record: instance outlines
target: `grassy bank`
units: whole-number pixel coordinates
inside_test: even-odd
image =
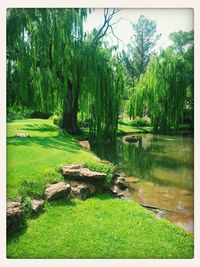
[[[137,133],[147,133],[152,132],[152,127],[150,126],[142,126],[140,127],[128,125],[120,124],[118,126],[118,134],[122,134]]]
[[[192,235],[164,220],[157,220],[152,213],[146,210],[133,201],[129,201],[120,199],[113,199],[105,194],[101,194],[85,201],[77,200],[64,200],[47,203],[45,207],[45,212],[36,218],[27,221],[27,227],[8,238],[7,249],[7,256],[11,258],[193,258],[193,239]],[[31,196],[40,195],[45,185],[49,182],[63,179],[59,173],[59,166],[64,163],[81,163],[86,162],[91,168],[108,172],[111,170],[111,165],[101,163],[97,157],[91,152],[80,148],[75,138],[70,135],[66,135],[60,132],[58,127],[52,124],[52,120],[32,120],[19,120],[8,124],[8,159],[7,168],[8,172],[7,179],[7,197],[13,199],[17,199],[21,193]],[[30,134],[30,138],[21,139],[13,136],[19,132],[24,132]]]
[[[109,165],[100,163],[98,158],[91,152],[81,148],[78,144],[78,142],[73,136],[60,132],[58,127],[53,124],[51,120],[33,119],[27,119],[23,120],[18,120],[7,124],[7,184],[7,198],[16,200],[20,194],[30,195],[36,197],[41,194],[46,184],[62,180],[62,177],[59,172],[60,166],[64,163],[86,163],[91,168],[102,171],[109,172],[111,167]],[[30,134],[31,138],[21,138],[15,137],[15,133],[25,133]]]
[[[27,229],[23,230],[18,234],[8,239],[8,257],[15,258],[191,258],[193,254],[193,240],[191,235],[171,224],[166,221],[161,221],[155,218],[153,214],[135,203],[124,200],[112,199],[107,195],[102,194],[85,201],[76,200],[70,201],[57,201],[46,206],[46,212],[36,219],[28,222]]]

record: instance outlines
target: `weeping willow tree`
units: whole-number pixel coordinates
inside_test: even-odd
[[[87,37],[83,29],[83,23],[89,10],[83,9],[9,9],[7,17],[7,92],[8,106],[33,109],[50,112],[57,110],[61,110],[62,116],[62,128],[71,133],[75,133],[79,132],[78,121],[78,113],[82,107],[85,111],[90,108],[90,114],[92,114],[92,123],[91,131],[98,139],[107,137],[109,139],[116,134],[120,93],[123,84],[120,69],[115,59],[112,59],[112,54],[108,53],[108,49],[103,49],[101,45],[93,44]]]
[[[182,117],[184,108],[186,101],[186,96],[187,88],[191,86],[190,82],[192,73],[188,69],[187,63],[183,57],[175,54],[169,49],[160,53],[160,56],[154,56],[150,62],[145,73],[138,82],[135,88],[135,93],[133,97],[134,107],[134,111],[136,115],[147,115],[151,118],[154,132],[163,134],[177,132],[179,124],[182,122]]]
[[[92,70],[85,76],[84,81],[84,88],[83,93],[80,98],[80,108],[86,115],[86,117],[90,119],[91,123],[91,135],[95,138],[98,143],[101,139],[110,141],[115,140],[117,130],[118,122],[118,115],[121,98],[123,90],[123,67],[119,63],[117,58],[112,57],[112,53],[111,49],[103,49],[100,47],[93,46],[92,49],[89,49],[88,59],[88,63],[92,65]]]

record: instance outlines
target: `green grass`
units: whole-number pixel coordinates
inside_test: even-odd
[[[136,127],[128,125],[119,124],[118,127],[118,132],[119,134],[134,133],[143,133],[152,132],[152,127],[150,126]]]
[[[193,258],[193,237],[192,235],[164,220],[159,220],[155,218],[153,214],[137,204],[133,201],[114,199],[105,194],[100,194],[86,201],[76,200],[68,201],[64,200],[46,203],[45,212],[34,219],[28,219],[25,228],[8,238],[7,247],[7,256],[11,258]],[[109,172],[113,166],[101,163],[97,157],[91,152],[79,147],[76,139],[70,135],[62,134],[57,126],[53,125],[51,120],[28,119],[26,120],[19,120],[8,124],[8,144],[7,148],[8,152],[7,177],[7,197],[11,199],[15,199],[19,198],[20,194],[28,196],[40,195],[45,185],[50,182],[62,179],[58,169],[64,163],[79,163],[86,162],[89,167],[102,171]],[[19,132],[24,132],[30,134],[30,138],[21,139],[13,136]]]
[[[102,194],[86,201],[77,200],[69,201],[65,200],[57,201],[46,206],[46,212],[41,215],[37,218],[29,221],[26,229],[8,239],[7,254],[8,258],[193,258],[193,239],[191,235],[166,221],[156,219],[153,214],[131,201],[116,199],[112,199],[107,195]]]
[[[78,141],[70,135],[59,132],[59,128],[51,122],[53,120],[31,119],[26,119],[22,120],[18,120],[7,124],[7,198],[17,200],[21,194],[30,195],[36,197],[42,194],[42,192],[47,183],[59,181],[63,179],[59,171],[60,167],[63,163],[86,163],[91,168],[108,172],[112,166],[100,163],[98,158],[91,152],[81,148],[78,144]],[[21,133],[23,132],[31,135],[31,138],[20,138],[14,137],[16,133]]]

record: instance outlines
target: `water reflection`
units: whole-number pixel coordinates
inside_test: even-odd
[[[128,176],[139,178],[141,179],[139,183],[130,183],[133,189],[133,195],[136,200],[142,204],[155,205],[161,209],[157,212],[157,216],[166,218],[180,226],[192,232],[193,220],[193,138],[186,136],[164,136],[149,134],[134,135],[134,137],[138,140],[131,143],[126,141],[126,136],[119,138],[115,144],[93,148],[98,156],[119,165],[120,169],[125,172]]]

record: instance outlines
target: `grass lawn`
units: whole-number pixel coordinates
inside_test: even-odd
[[[27,229],[24,230],[8,239],[7,256],[13,258],[191,258],[193,255],[193,239],[191,235],[166,221],[161,221],[155,218],[153,214],[131,201],[110,198],[107,194],[102,194],[86,201],[76,200],[70,201],[64,200],[55,202],[47,205],[46,212],[41,215],[36,219],[28,221]]]
[[[18,120],[7,124],[7,198],[16,200],[19,196],[22,190],[24,194],[31,195],[36,197],[40,195],[48,182],[52,182],[62,180],[62,177],[59,172],[60,166],[64,163],[82,163],[86,162],[91,168],[108,172],[110,167],[109,165],[100,163],[98,158],[91,152],[84,149],[80,148],[76,139],[70,135],[62,134],[57,126],[52,123],[52,120],[32,119],[27,119],[23,120]],[[31,138],[22,138],[14,137],[16,133],[23,133],[31,134]]]
[[[181,229],[165,220],[159,220],[155,218],[153,214],[134,202],[120,199],[114,199],[105,194],[100,194],[85,201],[77,200],[63,200],[46,203],[45,212],[34,219],[27,220],[27,226],[23,229],[8,238],[7,245],[7,254],[8,258],[193,258],[193,236]],[[79,163],[86,162],[92,168],[108,172],[112,166],[100,162],[96,156],[91,152],[83,149],[78,146],[77,141],[73,136],[60,134],[58,127],[52,124],[52,120],[40,120],[28,119],[8,123],[8,160],[7,168],[8,172],[7,179],[7,197],[13,199],[19,198],[20,192],[24,192],[28,195],[32,196],[41,194],[46,183],[55,180],[61,180],[62,178],[58,171],[60,165],[64,163]],[[19,132],[29,133],[32,137],[22,139],[13,136]]]

